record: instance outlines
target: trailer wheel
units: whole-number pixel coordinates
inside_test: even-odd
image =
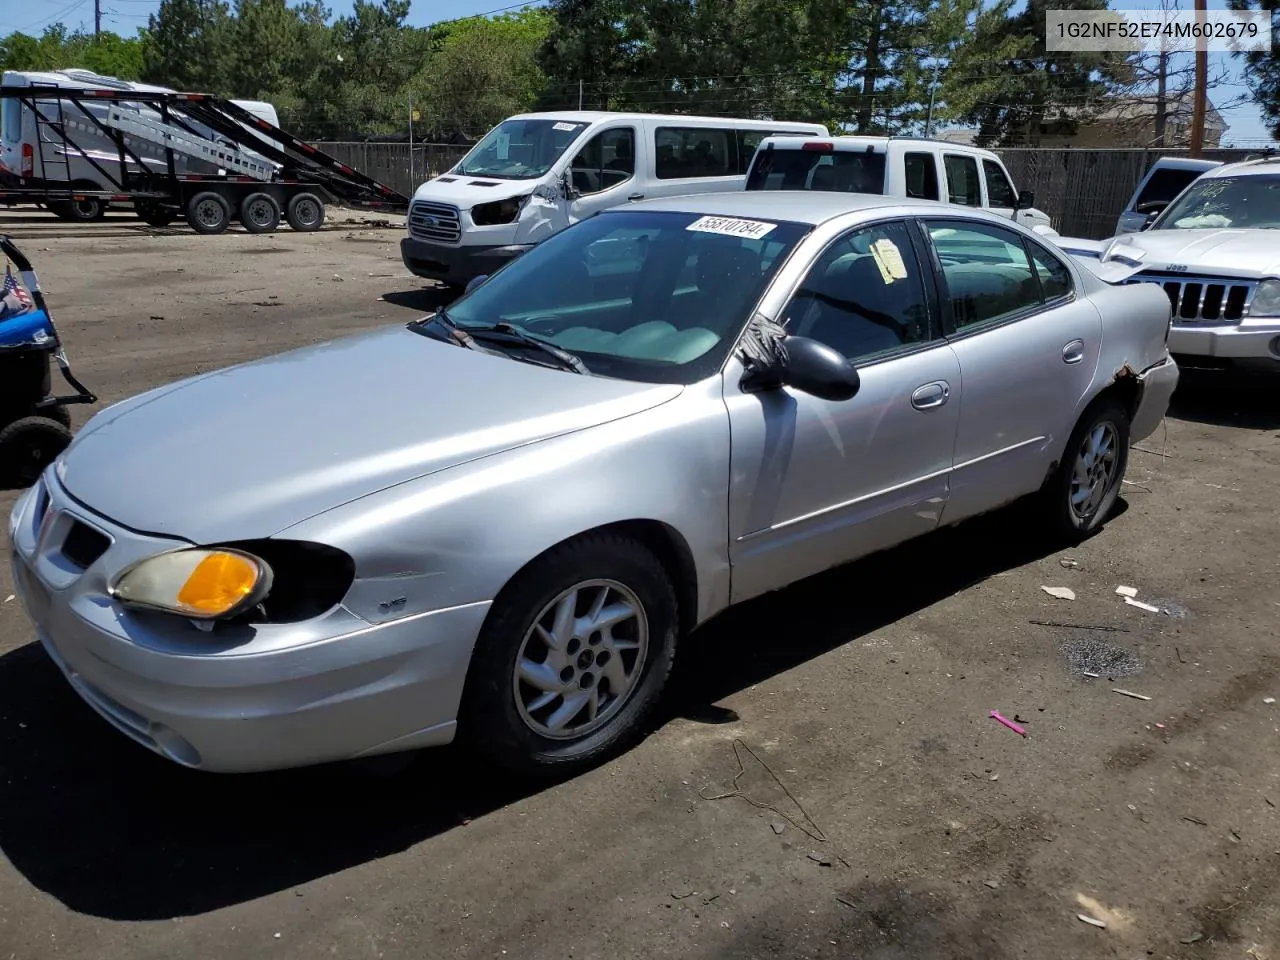
[[[153,227],[165,227],[172,223],[176,216],[175,211],[152,201],[141,201],[135,201],[134,208],[139,219]]]
[[[220,194],[210,191],[194,194],[187,205],[186,218],[190,226],[198,233],[208,235],[218,234],[226,230],[231,221],[231,206]]]
[[[72,439],[72,432],[60,423],[42,416],[31,416],[16,421],[0,430],[0,471],[5,481],[23,488],[28,487],[35,483],[48,465],[69,445]]]
[[[247,195],[241,203],[239,210],[239,218],[246,231],[250,233],[270,233],[278,227],[281,217],[281,208],[272,196],[263,192],[258,192]]]
[[[300,193],[293,196],[288,202],[286,213],[287,220],[293,230],[303,232],[310,232],[320,229],[324,221],[325,213],[323,202],[318,196],[312,193]]]
[[[67,221],[84,223],[100,221],[105,217],[106,205],[100,198],[86,197],[79,200],[53,201],[49,202],[49,210],[59,218]]]

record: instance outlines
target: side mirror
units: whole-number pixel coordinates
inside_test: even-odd
[[[782,384],[827,401],[845,401],[856,395],[860,388],[860,376],[854,364],[836,350],[816,340],[799,336],[788,336],[783,343],[786,354],[786,365],[779,371]]]
[[[565,198],[571,201],[578,199],[582,193],[572,184],[572,171],[566,171],[562,176],[561,181]]]
[[[1016,209],[1021,210],[1032,208],[1035,202],[1035,195],[1034,191],[1024,190],[1018,193]]]
[[[1141,231],[1145,231],[1151,228],[1161,211],[1158,210],[1148,211],[1145,219],[1139,229]]]
[[[481,275],[471,279],[466,285],[464,292],[468,294],[474,289],[480,285],[488,279],[488,275]]]

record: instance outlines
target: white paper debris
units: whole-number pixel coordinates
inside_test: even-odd
[[[1135,699],[1146,701],[1149,701],[1153,698],[1126,690],[1117,688],[1113,688],[1113,692],[1120,695]]]
[[[1159,613],[1160,611],[1158,607],[1136,600],[1129,596],[1124,596],[1126,604],[1131,605],[1152,613]]]
[[[9,603],[15,599],[15,595],[11,594],[5,598],[4,603]]]
[[[1062,587],[1051,587],[1042,585],[1041,589],[1049,595],[1058,599],[1073,601],[1076,599],[1076,595],[1070,588]]]
[[[1276,702],[1276,698],[1272,697],[1265,697],[1262,702],[1265,704],[1273,704]]]
[[[1099,928],[1106,929],[1107,925],[1105,922],[1084,914],[1077,914],[1078,919],[1086,923]]]
[[[1133,587],[1121,585],[1116,587],[1115,593],[1124,597],[1133,598],[1137,596],[1137,589]]]

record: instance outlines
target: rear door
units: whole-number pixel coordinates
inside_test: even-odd
[[[1010,179],[1001,164],[985,156],[981,161],[981,165],[986,192],[987,209],[994,214],[1013,219],[1017,208],[1017,194]]]
[[[1092,381],[1098,361],[1102,332],[1100,315],[1089,300],[1077,297],[1070,271],[1057,255],[1012,229],[994,224],[940,217],[923,220],[943,281],[943,314],[949,340],[960,362],[963,392],[947,518],[951,522],[993,508],[1039,489],[1057,449],[1062,448],[1074,423],[1074,413]]]
[[[943,152],[943,165],[946,183],[947,199],[950,203],[977,207],[983,207],[982,187],[977,158],[968,154]]]

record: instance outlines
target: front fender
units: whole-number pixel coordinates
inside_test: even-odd
[[[698,622],[727,605],[729,590],[727,535],[729,464],[729,427],[719,375],[685,390],[671,401],[622,419],[513,449],[372,494],[307,520],[278,534],[282,538],[318,541],[343,549],[356,560],[357,578],[345,602],[354,613],[375,623],[451,606],[492,600],[507,582],[531,560],[561,542],[589,530],[624,521],[649,520],[666,524],[682,537],[691,551],[696,581]]]

